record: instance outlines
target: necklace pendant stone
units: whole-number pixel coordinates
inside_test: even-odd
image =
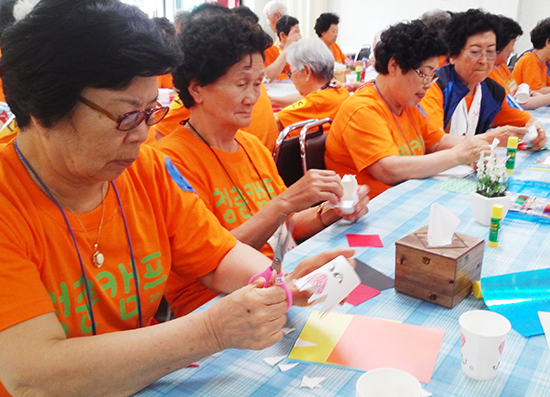
[[[92,256],[92,261],[95,267],[99,268],[103,265],[104,261],[104,255],[97,250],[96,250]]]

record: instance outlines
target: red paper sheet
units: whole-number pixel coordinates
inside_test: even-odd
[[[330,363],[368,370],[385,367],[400,369],[410,373],[423,383],[429,383],[431,378],[444,335],[444,331],[442,330],[381,320],[379,319],[355,315],[326,362]]]
[[[346,302],[356,306],[380,294],[379,290],[372,288],[363,284],[358,285],[350,294]]]
[[[346,234],[347,240],[348,238],[348,243],[350,247],[383,247],[383,244],[379,236],[380,235],[370,235],[350,234]]]

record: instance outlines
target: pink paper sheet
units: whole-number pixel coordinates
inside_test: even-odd
[[[346,234],[347,240],[348,238],[348,243],[350,247],[383,247],[383,244],[379,236],[380,235],[373,235],[351,234]]]
[[[400,369],[410,373],[423,383],[429,383],[431,378],[444,335],[444,330],[430,328],[381,320],[379,319],[355,315],[327,360],[329,363],[358,368],[367,370],[386,367]]]
[[[380,294],[379,290],[372,288],[363,284],[358,285],[350,294],[347,300],[347,303],[356,306]]]

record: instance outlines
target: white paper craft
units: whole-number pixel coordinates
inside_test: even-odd
[[[294,363],[290,364],[279,364],[278,366],[281,372],[284,372],[289,370],[297,366],[300,363]]]
[[[344,256],[339,256],[320,268],[305,276],[297,280],[293,280],[299,291],[309,290],[313,295],[309,298],[308,303],[314,304],[324,302],[321,311],[321,317],[327,314],[358,286],[361,282],[356,272]]]
[[[286,335],[287,335],[292,332],[295,331],[295,328],[286,328],[284,326],[281,330],[285,336]]]
[[[491,149],[491,153],[493,152],[496,147],[497,147],[500,142],[500,140],[496,138],[494,138],[494,139],[491,145],[490,144]]]
[[[460,219],[449,210],[438,203],[433,203],[430,210],[427,238],[428,245],[431,247],[439,247],[449,245],[451,244],[454,233],[457,227],[460,223]]]
[[[344,192],[341,200],[337,206],[343,214],[351,214],[354,212],[355,206],[358,203],[359,199],[357,191],[358,184],[355,175],[351,175],[347,174],[342,178],[341,183]]]
[[[317,346],[317,344],[298,338],[295,343],[294,347],[310,347]]]
[[[287,357],[286,355],[282,355],[284,356],[280,356],[264,358],[263,361],[267,364],[271,366],[273,366],[275,365]]]
[[[300,386],[301,387],[306,387],[310,389],[318,388],[322,387],[319,384],[327,378],[325,377],[317,377],[311,378],[307,376],[303,376]]]

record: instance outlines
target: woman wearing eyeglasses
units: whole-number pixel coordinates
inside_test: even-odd
[[[439,56],[445,53],[445,47],[435,32],[429,29],[420,21],[416,20],[409,23],[400,23],[391,27],[382,33],[381,38],[375,49],[375,67],[378,74],[375,80],[365,84],[343,103],[333,123],[326,142],[325,164],[340,174],[356,174],[359,182],[369,186],[372,198],[392,186],[409,179],[428,177],[458,165],[471,163],[479,158],[480,152],[489,148],[486,141],[446,135],[438,126],[431,122],[424,112],[417,106],[434,82]]]
[[[303,98],[279,111],[275,117],[280,132],[286,127],[297,122],[315,118],[320,119],[328,117],[334,119],[343,101],[349,97],[349,93],[346,88],[331,82],[334,74],[334,58],[327,46],[317,37],[300,40],[290,45],[287,50],[287,61],[291,70],[288,75]],[[326,125],[324,132],[328,132],[330,126]],[[299,130],[296,130],[291,136],[299,134]]]
[[[486,133],[490,128],[498,127],[491,131],[490,138],[496,137],[500,139],[501,145],[505,145],[509,136],[523,137],[528,128],[535,120],[513,102],[508,101],[505,89],[493,80],[488,77],[492,70],[497,53],[495,32],[499,32],[498,21],[495,16],[476,9],[471,9],[466,12],[454,14],[446,30],[445,36],[449,52],[450,64],[439,68],[436,73],[438,80],[427,93],[421,105],[436,124],[452,135],[463,135],[470,136]],[[538,137],[532,141],[534,150],[542,148],[546,141],[544,128],[538,127]]]
[[[156,75],[164,74],[177,65],[180,54],[167,44],[148,17],[137,8],[114,0],[44,0],[24,19],[3,32],[0,68],[7,101],[17,118],[20,131],[14,141],[0,146],[0,396],[49,395],[125,396],[133,394],[158,379],[197,360],[227,348],[261,349],[280,341],[288,302],[285,290],[274,285],[263,289],[263,278],[248,286],[250,277],[268,268],[272,261],[239,241],[224,229],[169,160],[149,146],[143,145],[149,128],[165,115],[166,109],[157,105]],[[216,291],[230,294],[203,311],[150,327],[172,270],[184,280],[194,280]],[[339,253],[334,251],[303,261],[288,279],[294,304],[305,303],[307,296],[296,292],[291,280],[315,269]]]

